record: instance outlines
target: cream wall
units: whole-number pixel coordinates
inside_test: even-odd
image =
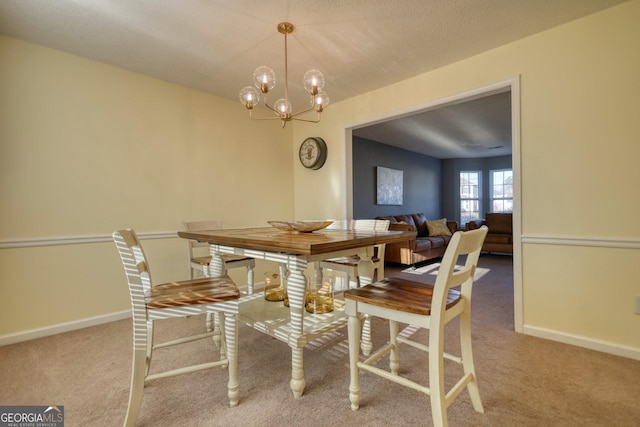
[[[220,219],[227,227],[264,225],[268,219],[293,217],[291,128],[283,130],[278,123],[251,122],[241,104],[234,102],[22,41],[0,36],[0,202],[0,337],[130,310],[124,274],[109,233],[118,228],[133,227],[140,233],[168,233],[179,229],[183,220]],[[144,240],[156,282],[185,278],[186,274],[186,244],[178,238]],[[102,242],[63,245],[69,236],[94,236]],[[15,248],[40,238],[52,240],[43,246]],[[233,273],[237,281],[245,276]]]
[[[640,294],[640,200],[637,186],[640,181],[640,82],[640,1],[632,1],[425,74],[330,106],[323,115],[321,123],[312,128],[307,125],[294,127],[294,152],[305,136],[316,135],[324,137],[330,149],[327,164],[320,171],[310,172],[298,165],[294,167],[296,217],[340,216],[348,212],[346,164],[349,160],[346,148],[345,128],[517,76],[521,84],[521,185],[523,330],[528,333],[640,359],[640,315],[634,314],[634,297]]]
[[[0,338],[62,324],[129,310],[120,264],[108,235],[114,229],[131,225],[141,232],[165,232],[177,229],[183,219],[222,218],[228,226],[259,225],[272,218],[346,218],[348,214],[347,127],[516,76],[521,80],[521,189],[523,330],[529,333],[640,359],[640,316],[633,314],[633,298],[639,294],[640,223],[637,219],[640,146],[640,88],[637,77],[640,73],[640,1],[632,1],[454,64],[330,106],[319,124],[293,123],[283,131],[277,123],[249,122],[240,104],[20,41],[0,36],[0,215]],[[158,282],[186,275],[183,241],[172,238],[144,241]],[[307,136],[323,136],[330,149],[326,165],[318,171],[305,170],[296,159],[299,145]],[[60,238],[95,234],[106,242],[11,249],[27,238]]]

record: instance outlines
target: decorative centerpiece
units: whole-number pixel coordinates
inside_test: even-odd
[[[328,226],[333,223],[333,221],[321,220],[302,220],[300,221],[267,221],[269,224],[277,229],[284,231],[303,233],[309,233],[315,231],[320,230]]]

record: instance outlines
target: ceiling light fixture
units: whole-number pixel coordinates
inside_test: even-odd
[[[275,85],[275,72],[267,66],[260,66],[254,72],[253,76],[255,88],[251,86],[244,87],[239,94],[240,101],[249,111],[250,118],[256,120],[281,119],[283,129],[288,121],[295,120],[317,123],[320,121],[320,114],[329,103],[329,98],[323,90],[325,82],[324,76],[320,71],[313,69],[306,72],[303,78],[304,87],[310,95],[310,107],[294,113],[292,111],[292,106],[288,98],[288,69],[287,46],[287,35],[293,33],[294,25],[285,21],[277,25],[278,32],[284,35],[285,41],[285,97],[277,100],[273,106],[269,105],[266,95]],[[270,117],[254,118],[251,111],[260,101],[260,95],[258,89],[264,96],[265,107],[273,111],[277,115]],[[318,112],[315,120],[299,118],[298,115],[308,112],[314,109]]]

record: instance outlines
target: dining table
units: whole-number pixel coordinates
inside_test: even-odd
[[[309,232],[284,231],[273,227],[254,227],[233,229],[186,231],[178,231],[180,237],[209,243],[212,258],[208,274],[215,277],[226,273],[222,254],[234,254],[284,265],[288,271],[287,281],[288,307],[281,302],[266,301],[261,292],[255,292],[251,289],[239,299],[239,315],[240,321],[289,345],[292,355],[290,387],[295,398],[301,397],[305,388],[303,350],[306,344],[324,335],[346,326],[347,320],[343,306],[337,301],[333,311],[321,314],[311,314],[305,311],[305,294],[308,281],[316,279],[307,277],[305,273],[310,263],[332,258],[359,255],[361,260],[358,270],[362,283],[372,283],[373,269],[370,261],[375,245],[406,241],[416,238],[416,231],[365,231],[342,229],[325,229]]]

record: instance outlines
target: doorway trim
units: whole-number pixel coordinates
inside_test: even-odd
[[[511,95],[512,149],[512,164],[514,188],[513,201],[513,238],[514,242],[513,255],[514,327],[516,332],[523,333],[522,251],[521,190],[521,141],[520,123],[521,119],[520,104],[520,75],[517,76],[438,99],[362,119],[356,122],[346,124],[343,129],[345,153],[345,167],[346,197],[344,209],[347,218],[353,218],[353,203],[352,130],[363,127],[451,105],[476,99],[495,94],[510,91]]]

